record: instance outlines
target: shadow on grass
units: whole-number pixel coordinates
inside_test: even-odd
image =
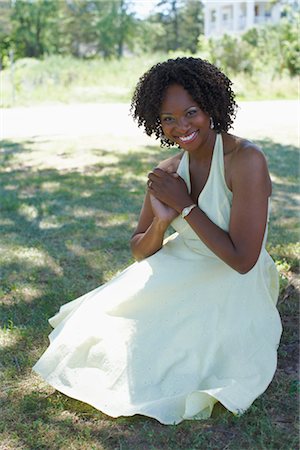
[[[100,148],[95,150],[100,162],[86,168],[84,173],[74,170],[44,169],[32,168],[18,162],[15,156],[30,154],[32,141],[24,143],[2,142],[0,156],[1,169],[0,204],[0,226],[2,251],[0,257],[1,272],[0,301],[0,326],[14,336],[13,343],[0,349],[0,360],[3,367],[16,373],[23,373],[32,366],[34,356],[37,360],[36,348],[46,345],[47,335],[50,330],[47,320],[59,309],[60,305],[89,291],[106,281],[115,273],[133,262],[129,249],[129,239],[135,227],[145,191],[145,174],[155,165],[161,156],[160,148],[150,148],[138,154],[111,152],[117,162],[106,165],[101,163],[101,157],[108,153]],[[25,358],[23,348],[27,349]]]
[[[73,445],[73,448],[171,449],[208,448],[253,448],[254,443],[260,448],[278,448],[278,442],[290,443],[294,439],[293,422],[296,412],[291,403],[296,403],[294,388],[297,331],[294,322],[289,319],[297,311],[294,305],[295,293],[284,300],[284,292],[280,307],[287,329],[279,354],[279,370],[270,388],[242,418],[235,418],[225,411],[219,417],[203,422],[184,423],[176,427],[165,427],[153,420],[141,417],[112,419],[88,406],[57,393],[45,396],[45,388],[29,387],[28,392],[15,390],[16,383],[24,384],[24,377],[29,376],[31,368],[46,346],[48,330],[47,319],[56,312],[60,305],[79,296],[106,281],[116,272],[124,268],[132,261],[128,243],[135,226],[145,191],[145,176],[152,167],[173,152],[150,146],[137,153],[119,153],[112,150],[116,162],[107,164],[100,159],[108,153],[101,149],[94,149],[100,161],[82,171],[56,168],[40,169],[16,163],[16,155],[30,152],[30,143],[1,142],[0,228],[3,251],[1,256],[0,321],[6,340],[0,352],[1,369],[4,375],[4,393],[0,403],[5,409],[0,430],[15,435],[22,448],[58,449]],[[298,235],[295,229],[298,157],[296,147],[284,146],[265,140],[258,142],[267,156],[271,172],[274,176],[273,213],[270,226],[271,247],[296,242]],[[276,257],[286,256],[283,247],[276,252]],[[293,354],[286,365],[286,353]],[[274,442],[270,444],[270,434]]]
[[[257,142],[264,152],[267,158],[270,172],[273,179],[273,190],[271,208],[271,217],[269,231],[269,236],[268,240],[270,245],[283,244],[287,244],[290,242],[297,242],[299,238],[298,218],[299,196],[299,150],[296,146],[278,144],[270,140],[262,140]]]
[[[99,164],[86,168],[85,173],[67,170],[63,171],[56,169],[39,170],[27,168],[9,169],[9,160],[16,152],[21,153],[22,145],[10,143],[3,143],[5,150],[0,164],[8,166],[8,171],[2,171],[0,192],[1,200],[1,220],[0,225],[4,248],[8,251],[9,258],[4,258],[1,265],[2,275],[4,282],[2,289],[5,294],[11,293],[14,301],[6,303],[0,313],[2,327],[9,319],[17,326],[32,323],[32,315],[24,309],[19,315],[17,309],[21,307],[22,295],[14,295],[13,291],[25,283],[38,290],[41,286],[45,287],[42,298],[36,299],[34,306],[35,311],[41,301],[46,304],[52,301],[52,312],[63,299],[67,301],[106,281],[103,275],[103,268],[109,272],[114,272],[130,260],[129,247],[129,239],[134,229],[145,191],[145,181],[140,179],[136,174],[148,172],[154,163],[147,150],[139,156],[121,153],[117,155],[118,162],[110,165],[106,173],[102,175],[103,165]],[[89,258],[91,252],[98,263],[97,268],[92,264]],[[8,311],[15,308],[15,313],[9,316]],[[50,295],[47,291],[50,282]],[[36,321],[45,321],[43,317]]]

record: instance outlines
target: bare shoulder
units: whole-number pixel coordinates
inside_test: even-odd
[[[179,164],[183,154],[183,152],[181,152],[159,163],[157,167],[170,173],[176,172],[178,168]]]
[[[264,154],[261,149],[257,145],[250,141],[245,139],[239,139],[238,143],[237,148],[232,159],[232,162],[236,168],[251,167],[255,168],[267,169],[267,162]]]
[[[236,182],[241,182],[245,183],[248,182],[252,184],[265,185],[267,191],[271,194],[271,183],[266,158],[262,150],[254,143],[246,139],[240,138],[232,135],[228,135],[227,142],[227,149],[224,145],[224,149],[225,159],[227,156],[232,188]]]
[[[226,134],[223,136],[224,146],[224,153],[225,161],[231,170],[231,171],[235,171],[239,169],[243,170],[243,168],[247,169],[249,166],[254,167],[254,166],[263,168],[263,167],[267,168],[267,164],[266,159],[261,149],[257,145],[250,141],[230,134]]]

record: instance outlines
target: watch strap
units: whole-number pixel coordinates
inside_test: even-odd
[[[181,217],[184,218],[196,207],[198,206],[195,204],[193,204],[184,208],[183,209],[181,212]]]

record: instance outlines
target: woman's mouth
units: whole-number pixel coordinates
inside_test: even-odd
[[[193,132],[188,135],[179,137],[178,135],[178,137],[179,141],[186,144],[189,143],[191,143],[197,136],[199,132],[199,130]]]

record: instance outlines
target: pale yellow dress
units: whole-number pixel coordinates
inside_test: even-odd
[[[176,424],[186,419],[199,419],[209,417],[217,400],[234,413],[242,413],[269,385],[276,369],[277,351],[281,333],[281,322],[276,306],[278,291],[278,274],[273,261],[263,246],[258,261],[251,271],[243,276],[228,266],[206,247],[184,219],[177,217],[172,224],[176,232],[168,238],[160,251],[139,263],[135,263],[107,283],[79,298],[62,306],[58,314],[49,320],[54,329],[50,335],[50,345],[34,368],[49,384],[66,395],[87,403],[113,417],[140,414],[155,418],[164,424]],[[211,220],[224,230],[228,230],[232,195],[225,182],[222,137],[217,135],[209,176],[206,184],[198,199],[198,204]],[[177,171],[190,189],[189,155],[185,151]]]

